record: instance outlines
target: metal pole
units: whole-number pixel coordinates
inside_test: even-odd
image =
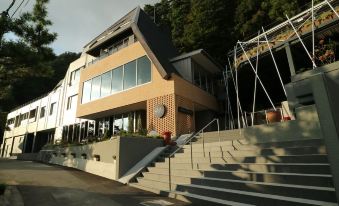
[[[237,115],[238,127],[240,130],[240,120],[239,107],[239,103],[238,90],[237,83],[234,82],[234,86],[236,91],[237,101]],[[235,45],[234,50],[234,68],[237,75],[236,60],[236,48],[237,48]],[[233,73],[230,73],[232,74],[232,77],[234,80]]]
[[[313,59],[307,49],[300,36],[295,28],[293,24],[289,18],[287,14],[286,16],[287,18],[289,23],[292,27],[298,38],[305,50],[308,56],[312,62],[313,66],[313,68],[316,68],[317,67],[314,61],[313,60]]]
[[[242,44],[239,43],[239,46],[240,44],[242,50],[245,55],[245,56],[251,67],[257,78],[263,89],[271,104],[274,109],[275,111],[276,109],[276,108],[273,103],[267,91],[260,78],[255,70],[253,65],[244,49],[242,45]]]
[[[311,11],[312,15],[312,22],[311,20],[312,24],[312,57],[314,62],[315,58],[315,38],[314,23],[314,0],[312,0],[312,13]]]
[[[238,93],[236,83],[235,84],[235,79],[233,74],[231,71],[231,76],[232,80],[236,93]],[[240,109],[240,113],[242,114],[242,112],[243,114],[241,105],[240,101],[238,101],[237,102],[237,106],[238,108],[236,109]],[[240,117],[238,113],[238,129],[240,125]],[[238,98],[236,99],[238,100]]]
[[[325,0],[326,2],[336,15],[339,19],[339,14],[337,12],[329,2],[328,0]]]
[[[219,119],[217,119],[217,126],[218,130],[219,142],[221,144],[220,129],[219,122]]]
[[[204,138],[204,134],[202,130],[202,136],[203,144],[203,148],[204,158],[205,156],[205,151]]]
[[[255,107],[256,99],[257,83],[257,76],[255,76],[254,90],[253,99],[252,113],[251,116],[251,124],[253,127],[254,123],[254,117]],[[255,71],[257,74],[258,70],[258,64],[259,58],[258,60],[259,52],[259,45],[260,39],[259,34],[260,36],[260,31],[258,31],[258,38],[257,47],[256,62],[256,66]]]
[[[171,154],[168,159],[169,159],[168,163],[169,161],[169,191],[171,191]]]
[[[263,33],[264,31],[264,36],[268,47],[271,55],[272,57],[273,62],[279,78],[281,84],[284,91],[286,98],[287,96],[287,94],[285,89],[284,84],[281,77],[278,67],[273,54],[270,44],[269,44],[267,36],[263,27],[262,26]]]
[[[192,141],[190,141],[191,157],[191,165],[193,171],[193,159],[192,146]]]

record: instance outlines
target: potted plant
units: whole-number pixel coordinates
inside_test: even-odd
[[[172,132],[168,131],[164,131],[163,133],[162,131],[162,135],[164,140],[164,144],[167,145],[172,145],[172,146],[176,145],[176,142],[174,142],[171,140],[171,136]]]
[[[272,110],[274,111],[267,111],[266,114],[266,118],[268,123],[281,122],[282,118],[281,113],[282,112],[278,111]]]
[[[169,145],[171,141],[171,134],[173,134],[169,131],[165,131],[161,133],[163,134],[162,135],[164,140],[165,145]]]

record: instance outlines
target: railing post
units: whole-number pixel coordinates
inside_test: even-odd
[[[193,159],[192,146],[192,141],[190,141],[190,145],[191,155],[191,165],[193,171]]]
[[[168,172],[169,174],[169,191],[173,191],[171,189],[171,154],[168,159],[169,164],[169,168],[168,166],[169,170]]]
[[[216,119],[217,123],[218,134],[219,140],[219,144],[221,147],[221,141],[220,132],[219,119]]]
[[[204,134],[202,130],[202,138],[203,144],[203,148],[204,158],[205,156],[205,151],[204,138]]]

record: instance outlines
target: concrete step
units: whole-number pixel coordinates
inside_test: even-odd
[[[197,163],[328,163],[327,155],[320,154],[312,155],[298,155],[276,156],[257,156],[235,157],[231,157],[226,155],[221,157],[209,157],[210,153],[209,153],[204,157],[198,158],[194,158],[194,162]],[[176,163],[191,163],[191,159],[189,154],[189,156],[183,156],[179,158],[171,158],[171,162]],[[158,162],[167,162],[168,164],[169,159],[167,158],[161,157],[163,158],[158,158]]]
[[[316,174],[330,174],[330,169],[329,164],[321,163],[262,163],[246,163],[236,164],[238,163],[222,164],[194,163],[193,166],[189,163],[174,163],[170,165],[173,170],[178,169],[185,169],[190,170],[194,169],[205,170],[221,170],[242,171],[263,172],[286,173],[295,173]],[[163,168],[168,168],[169,164],[164,162],[157,162],[154,167]]]
[[[319,154],[327,154],[326,150],[327,149],[323,146],[319,147],[301,147],[279,148],[270,148],[251,150],[240,150],[218,151],[208,151],[205,147],[205,155],[203,149],[192,149],[193,155],[193,157],[202,157],[206,156],[217,157],[229,156],[233,157],[256,156],[277,156],[296,155]],[[176,153],[175,156],[179,158],[187,156],[191,156],[191,150],[189,149],[185,149],[180,153]]]
[[[331,206],[337,205],[337,203],[328,201],[314,200],[302,198],[298,198],[280,195],[265,194],[258,192],[251,192],[243,191],[232,189],[228,189],[220,188],[192,184],[188,185],[177,185],[176,188],[177,191],[184,192],[193,193],[197,195],[208,196],[215,198],[223,199],[227,199],[229,201],[233,201],[257,205],[275,205],[294,206],[317,205],[322,206],[326,205]]]
[[[219,146],[226,147],[233,146],[238,147],[247,148],[246,147],[263,148],[269,148],[273,147],[277,148],[288,147],[309,146],[317,147],[323,145],[324,143],[323,139],[304,139],[306,140],[285,141],[273,142],[263,143],[251,144],[244,140],[223,141],[221,142],[218,141],[214,142],[205,142],[205,146],[206,148],[211,147],[221,147]],[[202,147],[202,139],[198,139],[200,140],[193,143],[193,147]],[[190,146],[189,144],[184,146],[185,148],[189,148]]]
[[[333,188],[332,175],[307,174],[293,173],[255,173],[245,172],[223,171],[196,171],[194,170],[189,172],[186,170],[173,170],[170,175],[174,178],[211,178],[225,179],[247,181],[255,181],[261,183],[270,183],[287,184],[291,184],[309,186],[325,187],[329,187]],[[150,172],[145,172],[141,175],[150,179],[159,180],[164,179],[168,179],[168,169],[156,169],[154,170],[150,170]],[[182,180],[183,182],[186,180]]]
[[[224,205],[229,206],[255,206],[251,204],[246,204],[237,202],[220,199],[198,195],[190,193],[184,192],[175,191],[161,190],[149,187],[144,186],[139,183],[129,183],[130,186],[143,190],[147,191],[164,196],[169,196],[167,197],[175,198],[182,201],[187,202],[193,203],[193,205],[214,206]]]
[[[275,195],[279,195],[299,198],[303,198],[316,200],[327,201],[336,201],[335,190],[333,187],[323,187],[309,186],[289,184],[273,183],[267,183],[251,181],[240,180],[224,179],[203,177],[201,178],[192,178],[180,176],[171,176],[171,182],[175,185],[188,185],[192,184],[196,185],[212,187],[228,189],[232,189],[242,191],[252,192],[256,192]],[[159,189],[166,189],[166,187],[169,187],[169,181],[168,176],[157,177],[150,175],[146,175],[142,178],[139,178],[138,181],[140,181],[144,184],[150,184],[154,186],[158,186],[159,184]]]

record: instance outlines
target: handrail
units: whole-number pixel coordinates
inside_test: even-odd
[[[193,134],[181,145],[173,152],[168,156],[169,168],[168,175],[169,173],[169,191],[171,191],[171,165],[170,160],[172,156],[173,156],[187,144],[190,143],[191,162],[192,170],[193,168],[193,160],[192,143],[192,139],[201,133],[202,133],[203,147],[204,157],[205,155],[205,149],[203,132],[206,128],[216,121],[217,123],[218,132],[219,140],[219,144],[221,141],[220,136],[220,132],[219,119],[217,118],[215,118],[207,124],[201,129],[197,132]]]

